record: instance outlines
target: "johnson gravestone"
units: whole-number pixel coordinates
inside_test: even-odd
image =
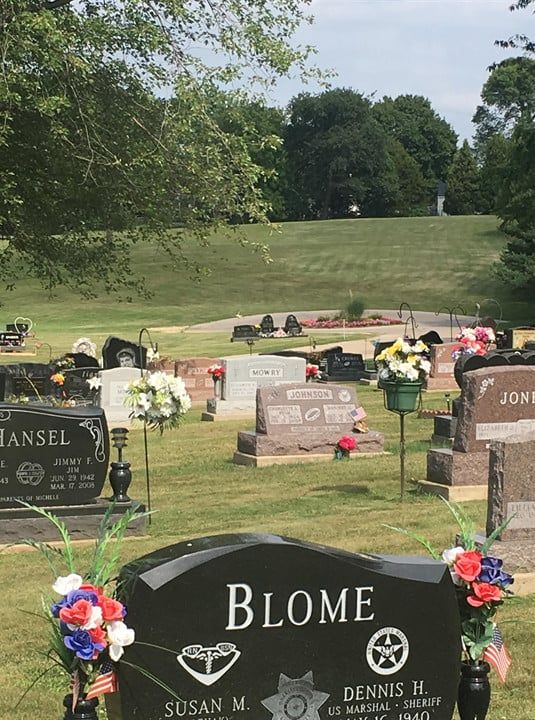
[[[136,629],[136,643],[125,651],[129,665],[120,666],[120,698],[112,698],[108,709],[111,720],[158,720],[182,718],[193,720],[323,720],[333,717],[348,720],[451,720],[459,679],[460,633],[457,604],[448,569],[444,564],[425,559],[361,555],[275,536],[237,535],[203,538],[169,547],[135,561],[122,569],[121,580],[128,611],[128,624]],[[172,689],[174,696],[131,666],[138,665]]]

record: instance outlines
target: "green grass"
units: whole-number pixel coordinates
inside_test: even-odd
[[[35,282],[21,283],[14,291],[3,293],[0,319],[10,322],[18,314],[34,318],[37,333],[45,339],[53,334],[69,332],[70,337],[111,333],[133,337],[140,327],[188,325],[243,314],[338,308],[347,303],[350,290],[366,299],[368,307],[396,309],[403,300],[415,309],[435,311],[444,305],[460,302],[472,314],[476,301],[496,297],[503,306],[505,319],[517,321],[533,320],[533,306],[514,298],[489,273],[504,244],[504,236],[498,232],[496,218],[483,216],[430,218],[364,219],[283,224],[280,233],[271,233],[261,225],[246,228],[250,240],[268,242],[274,263],[265,266],[260,257],[230,240],[215,237],[211,248],[198,248],[191,242],[188,251],[193,259],[212,266],[212,274],[194,284],[185,272],[171,272],[165,265],[165,256],[150,245],[139,246],[135,254],[135,266],[147,279],[154,296],[149,300],[136,299],[131,304],[104,296],[94,300],[80,300],[71,291],[60,290],[51,301]]]
[[[213,534],[235,532],[273,532],[355,551],[418,554],[423,550],[408,538],[385,529],[383,523],[405,527],[429,538],[438,549],[451,545],[456,530],[444,506],[437,499],[416,494],[411,486],[403,504],[399,500],[399,463],[397,454],[398,417],[383,410],[382,394],[369,388],[359,388],[360,399],[368,412],[371,426],[386,432],[386,447],[395,454],[379,458],[311,465],[278,466],[261,469],[239,467],[231,463],[238,430],[253,426],[253,422],[200,423],[198,409],[193,409],[180,429],[150,436],[150,451],[153,505],[156,510],[148,538],[127,540],[124,550],[124,561],[184,539]],[[36,652],[44,647],[45,640],[39,620],[23,612],[39,612],[39,592],[48,590],[51,580],[46,565],[36,553],[0,554],[0,582],[3,588],[1,612],[0,661],[2,688],[0,695],[0,719],[61,718],[60,702],[66,686],[50,677],[32,691],[19,709],[12,709],[29,682],[46,665]],[[493,676],[493,699],[489,720],[529,720],[535,716],[535,701],[532,690],[534,597],[513,600],[500,613],[500,622],[514,660],[508,683],[503,688]],[[432,422],[411,416],[407,420],[407,476],[422,479]],[[134,479],[130,495],[144,500],[142,433],[137,428],[131,432],[127,458],[133,463]],[[485,502],[466,504],[480,528],[485,523]],[[436,407],[443,403],[442,393],[426,395],[425,406]],[[88,557],[88,548],[79,548],[81,558]]]

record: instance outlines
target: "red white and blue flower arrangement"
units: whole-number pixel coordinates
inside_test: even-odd
[[[74,548],[68,529],[61,519],[45,509],[20,502],[26,507],[46,518],[55,525],[64,545],[60,547],[29,539],[22,542],[40,551],[47,561],[56,579],[52,586],[55,598],[48,593],[42,597],[43,619],[48,625],[49,647],[43,654],[51,663],[26,691],[23,698],[38,680],[52,670],[61,670],[68,676],[71,696],[66,699],[73,712],[79,701],[87,701],[117,690],[117,664],[122,658],[126,648],[135,642],[135,631],[124,622],[128,610],[117,598],[117,574],[121,542],[130,523],[144,514],[139,512],[139,506],[134,505],[125,512],[117,522],[111,524],[112,503],[102,520],[88,571],[80,575],[78,571]],[[60,565],[67,570],[67,574],[61,574]],[[132,665],[137,670],[144,673],[143,669]]]
[[[478,665],[487,661],[496,671],[501,681],[505,682],[511,659],[495,621],[495,617],[499,608],[513,595],[511,588],[514,582],[514,577],[503,569],[503,560],[488,553],[494,542],[509,523],[511,518],[498,527],[484,542],[478,545],[475,539],[475,525],[459,505],[440,499],[445,502],[459,527],[455,546],[445,550],[441,553],[435,550],[427,540],[407,530],[386,526],[414,539],[424,546],[434,559],[441,560],[448,565],[455,588],[461,623],[462,661],[470,665]]]

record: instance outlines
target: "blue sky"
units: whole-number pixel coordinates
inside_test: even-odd
[[[481,88],[488,75],[487,69],[490,64],[506,57],[507,53],[494,45],[494,41],[521,32],[535,37],[535,18],[530,10],[511,12],[507,10],[512,0],[313,0],[311,8],[316,23],[300,30],[297,41],[314,45],[317,49],[316,63],[322,67],[335,69],[339,75],[331,83],[336,86],[350,87],[365,94],[375,93],[376,98],[408,93],[424,95],[430,99],[435,110],[452,124],[461,139],[471,137],[473,133],[471,118],[480,99]],[[270,98],[278,104],[286,104],[291,97],[304,89],[316,91],[314,86],[304,88],[297,80],[284,80]]]

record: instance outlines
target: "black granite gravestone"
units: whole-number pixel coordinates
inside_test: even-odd
[[[146,361],[147,349],[133,342],[113,336],[109,336],[106,340],[102,348],[103,368],[107,369],[119,367],[127,367],[146,368]]]
[[[248,340],[253,339],[258,337],[258,333],[255,325],[240,325],[234,326],[231,341],[237,341]]]
[[[296,336],[302,334],[302,327],[295,315],[289,314],[286,319],[284,327],[284,331],[287,335]]]
[[[275,330],[274,322],[272,314],[268,314],[263,317],[260,323],[260,330],[262,334],[268,335],[274,332]]]
[[[32,399],[41,399],[47,396],[52,395],[55,389],[53,384],[50,379],[55,370],[53,365],[42,363],[14,363],[0,366],[0,374],[4,379],[3,388],[3,393],[0,393],[0,400],[7,400],[10,396],[19,397],[23,396]]]
[[[39,506],[54,506],[90,503],[101,494],[107,472],[109,453],[109,436],[104,411],[100,408],[57,408],[1,404],[0,409],[0,509],[18,507],[17,499]]]
[[[326,354],[326,369],[329,381],[337,382],[350,381],[356,381],[360,379],[365,369],[365,365],[363,357],[361,354],[333,352]]]
[[[120,665],[120,698],[110,699],[109,719],[161,720],[171,718],[238,720],[326,720],[332,716],[350,720],[451,720],[459,680],[460,636],[457,602],[447,566],[424,558],[358,555],[344,551],[275,536],[255,535],[230,535],[193,540],[166,548],[126,565],[121,574],[123,600],[128,606],[127,624],[136,630],[136,643],[125,650],[126,664]],[[134,664],[146,669],[173,690],[180,700],[132,668]]]
[[[15,332],[0,332],[0,347],[9,348],[19,348],[23,345],[24,341],[24,337],[21,333]]]

